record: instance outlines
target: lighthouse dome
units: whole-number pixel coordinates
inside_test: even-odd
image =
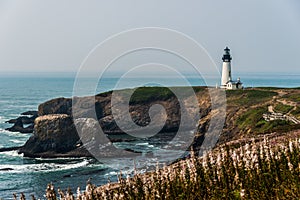
[[[223,59],[222,57],[223,62],[230,62],[232,59],[230,55],[230,50],[227,46],[224,50],[225,51],[223,55]]]

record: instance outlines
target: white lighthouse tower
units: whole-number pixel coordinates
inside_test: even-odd
[[[238,89],[242,89],[243,87],[239,77],[237,81],[233,81],[231,71],[231,62],[232,58],[230,54],[230,50],[227,46],[224,50],[225,52],[222,58],[223,62],[222,69],[221,88],[230,89],[228,90]]]

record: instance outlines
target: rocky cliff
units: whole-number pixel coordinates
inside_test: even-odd
[[[35,119],[33,134],[27,142],[20,150],[25,156],[34,157],[82,156],[91,156],[82,144],[82,139],[78,135],[74,124],[86,124],[82,122],[90,119],[98,121],[105,134],[107,134],[111,142],[120,141],[119,137],[109,137],[113,135],[121,135],[125,134],[116,122],[112,114],[111,101],[112,92],[107,92],[91,97],[80,97],[72,99],[64,98],[53,99],[41,104],[38,109],[38,118]],[[265,122],[262,117],[262,113],[267,112],[267,106],[272,104],[276,105],[280,103],[277,100],[287,99],[294,102],[293,113],[295,116],[300,117],[299,106],[299,102],[295,96],[290,97],[289,94],[296,94],[300,97],[300,89],[293,89],[261,88],[236,91],[227,91],[227,110],[226,119],[223,131],[219,139],[220,143],[243,137],[245,135],[270,133],[276,131],[280,132],[289,129],[299,129],[299,125],[288,123],[274,124],[274,122]],[[178,100],[175,96],[169,89],[156,87],[144,87],[136,90],[132,96],[129,103],[129,114],[135,125],[143,127],[152,122],[166,121],[160,131],[161,133],[176,132],[181,122],[181,106]],[[199,112],[201,119],[198,123],[197,130],[193,144],[194,148],[199,147],[204,139],[208,128],[211,122],[212,117],[218,115],[218,111],[211,113],[211,99],[207,88],[201,87],[194,88],[198,100]],[[164,107],[166,113],[149,116],[149,109],[154,105],[160,105]],[[77,108],[75,112],[72,112],[72,104]],[[193,108],[188,112],[193,113]],[[117,102],[123,102],[122,98]],[[92,134],[88,132],[84,134]]]

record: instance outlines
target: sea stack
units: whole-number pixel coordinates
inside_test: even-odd
[[[223,56],[222,59],[223,60],[222,71],[221,88],[223,88],[229,90],[242,89],[243,87],[242,83],[239,78],[235,81],[234,82],[232,78],[231,67],[231,62],[232,58],[230,54],[230,50],[227,46],[224,50],[225,51]]]

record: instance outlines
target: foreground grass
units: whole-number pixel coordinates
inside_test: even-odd
[[[53,185],[48,185],[46,192],[46,198],[50,200],[59,199],[147,199],[299,199],[300,195],[300,131],[297,135],[291,138],[284,137],[274,138],[269,140],[265,138],[263,141],[254,142],[254,141],[239,142],[235,143],[241,145],[236,148],[232,147],[236,145],[224,145],[209,153],[202,157],[197,157],[192,153],[191,158],[181,161],[170,166],[166,166],[162,169],[158,169],[154,172],[143,174],[136,174],[133,178],[125,177],[121,173],[118,178],[119,183],[111,183],[98,187],[88,182],[85,192],[78,189],[76,196],[69,190],[65,192],[61,191],[56,192]]]

